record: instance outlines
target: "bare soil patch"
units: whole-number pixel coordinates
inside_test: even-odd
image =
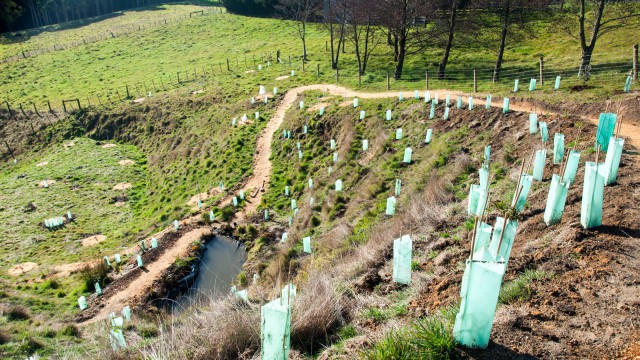
[[[131,160],[127,159],[119,161],[119,164],[124,166],[127,165],[131,165],[135,164],[135,162]]]
[[[45,180],[48,186],[50,186],[56,183],[56,181],[51,179],[47,179]],[[35,184],[39,188],[44,188],[44,185],[42,181],[39,182]]]
[[[125,205],[127,203],[122,201],[118,201],[114,203],[115,208],[116,207],[120,207]]]
[[[107,236],[101,235],[94,235],[92,236],[91,236],[81,240],[82,245],[86,247],[93,246],[105,240]]]
[[[105,144],[100,147],[104,148],[112,148],[117,146],[118,145],[111,143],[107,143],[109,144]]]
[[[141,103],[145,101],[146,99],[146,97],[144,97],[136,99],[132,102],[137,103]]]
[[[8,274],[12,276],[19,276],[32,270],[38,267],[38,264],[33,262],[26,262],[14,266],[8,270]]]
[[[42,167],[48,165],[48,162],[46,161],[44,161],[39,163],[35,166]]]
[[[128,189],[132,187],[132,184],[130,183],[119,183],[113,187],[113,190],[123,190]]]
[[[199,93],[204,93],[204,90],[200,89],[202,90],[196,90],[191,92],[192,95],[201,94]]]
[[[326,110],[326,107],[330,105],[327,103],[321,102],[312,106],[307,109],[307,112],[311,112],[311,113],[319,111],[323,106]]]
[[[255,70],[248,70],[243,73],[247,74],[254,73],[257,71]]]
[[[72,140],[71,142],[65,143],[63,144],[64,148],[72,147],[76,145],[75,144]]]
[[[280,80],[284,80],[290,77],[288,76],[290,75],[282,75],[284,76],[280,76],[275,79],[275,80],[279,81]]]

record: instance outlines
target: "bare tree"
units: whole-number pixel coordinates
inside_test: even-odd
[[[406,56],[422,51],[434,37],[437,28],[427,26],[429,20],[433,19],[435,13],[437,0],[380,0],[378,7],[380,21],[383,24],[387,31],[388,44],[394,48],[395,59],[396,63],[394,74],[395,79],[401,78]]]
[[[446,24],[447,30],[447,37],[444,54],[438,68],[438,79],[442,80],[445,76],[445,72],[453,42],[455,33],[457,26],[458,12],[470,4],[470,0],[446,0],[440,4]]]
[[[294,26],[300,39],[301,39],[303,48],[302,57],[303,61],[307,61],[306,36],[306,28],[308,22],[312,21],[320,7],[320,0],[279,0],[276,8],[284,19],[292,20],[292,26]]]
[[[379,27],[375,25],[379,13],[377,10],[377,3],[366,0],[348,0],[348,6],[351,10],[351,16],[349,17],[347,35],[352,43],[354,44],[355,52],[358,64],[358,70],[360,74],[364,74],[366,70],[367,64],[371,54],[381,41],[381,36],[382,32]]]
[[[560,22],[560,27],[571,36],[579,40],[582,52],[579,73],[580,76],[588,76],[591,66],[592,57],[597,40],[603,35],[622,28],[626,26],[638,26],[640,23],[640,7],[636,1],[626,0],[613,1],[607,0],[574,0],[568,2],[567,12],[577,18],[578,23],[577,30],[574,22]]]
[[[331,57],[331,65],[333,69],[337,69],[340,53],[341,45],[344,50],[345,32],[347,19],[352,16],[352,12],[347,0],[329,0],[325,2],[323,16],[323,27],[329,32]]]

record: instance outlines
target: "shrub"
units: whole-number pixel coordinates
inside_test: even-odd
[[[378,341],[369,349],[364,350],[361,354],[363,359],[370,360],[408,360],[419,359],[416,353],[413,343],[409,340],[410,334],[405,330],[400,330],[390,331],[379,341]]]
[[[73,324],[67,324],[59,333],[60,335],[74,337],[79,337],[80,333],[79,330],[77,326]]]
[[[234,206],[225,206],[227,207],[222,208],[220,212],[220,219],[225,222],[228,222],[233,219],[233,218],[235,211],[233,207]]]
[[[92,266],[88,265],[79,271],[80,277],[83,284],[82,292],[93,292],[95,288],[95,283],[99,282],[101,286],[106,286],[110,281],[108,274],[109,270],[106,264],[102,261],[97,264],[98,265]]]
[[[321,224],[321,220],[318,217],[314,216],[311,219],[311,225],[315,227],[320,225]]]
[[[60,284],[58,280],[56,279],[48,279],[43,285],[43,289],[58,289],[60,286]]]
[[[517,301],[530,299],[532,295],[530,285],[533,281],[537,280],[550,278],[552,274],[542,271],[527,269],[515,279],[503,285],[499,295],[499,303],[504,304],[509,304],[517,302]]]
[[[453,336],[453,324],[455,317],[455,309],[451,308],[441,313],[415,322],[413,326],[413,342],[421,359],[447,360],[455,357],[456,342]]]
[[[17,306],[12,306],[5,314],[5,315],[9,321],[16,321],[27,320],[31,317],[30,316],[27,309],[23,307]]]
[[[156,337],[159,335],[159,331],[157,327],[155,326],[141,326],[138,330],[138,332],[141,337],[146,338]]]

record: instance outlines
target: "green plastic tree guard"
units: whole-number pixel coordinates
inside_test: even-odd
[[[580,156],[580,152],[572,149],[569,152],[564,174],[562,181],[572,183],[574,182],[578,167],[579,163]]]
[[[360,120],[364,120],[366,115],[366,113],[363,109],[362,111],[361,109],[359,117]]]
[[[480,250],[484,248],[488,249],[491,237],[492,231],[492,226],[483,222],[479,222],[479,223],[476,229],[474,248],[473,251],[474,255],[474,259],[477,259],[476,255]]]
[[[386,120],[389,121],[390,121],[392,117],[392,113],[390,109],[389,108],[386,112]]]
[[[399,96],[398,99],[399,101],[403,101],[403,93],[401,92],[399,92]]]
[[[514,83],[514,87],[513,92],[517,92],[518,91],[519,79],[516,79]]]
[[[293,210],[297,209],[297,201],[295,199],[291,199],[291,209]]]
[[[248,302],[248,293],[246,289],[245,290],[237,291],[235,293],[235,298],[238,299],[245,301],[243,302]]]
[[[330,142],[330,149],[333,150],[336,148],[336,143],[334,139],[331,139]]]
[[[114,257],[115,262],[119,264],[121,261],[121,259],[120,254],[115,254]]]
[[[618,170],[620,162],[624,144],[624,138],[618,138],[612,137],[609,141],[609,146],[606,157],[605,162],[605,185],[609,185],[615,183],[617,179]]]
[[[338,162],[338,154],[339,153],[335,152],[333,154],[333,161],[334,163]]]
[[[501,286],[506,267],[504,262],[480,261],[467,260],[463,277],[460,294],[462,299],[459,312],[456,316],[453,332],[455,340],[466,347],[487,348],[492,327]]]
[[[530,81],[529,91],[534,91],[536,88],[536,83],[538,81],[534,78],[533,77]]]
[[[387,198],[386,209],[385,211],[386,215],[390,216],[395,215],[396,199],[394,196]]]
[[[332,172],[332,168],[330,165],[327,170],[328,170],[328,174],[329,176]]]
[[[137,264],[139,268],[145,267],[144,266],[143,261],[141,255],[137,255]]]
[[[404,235],[400,238],[393,241],[393,272],[392,277],[394,282],[407,285],[411,284],[412,245],[412,238],[408,235]]]
[[[414,99],[418,100],[420,99],[420,95],[418,90],[414,90]]]
[[[85,310],[88,307],[86,299],[84,296],[80,296],[82,297],[79,297],[78,302],[79,307],[81,310]]]
[[[312,252],[311,247],[311,237],[307,237],[303,238],[303,250],[304,252],[309,254]]]
[[[561,80],[561,76],[557,76],[555,80],[554,90],[558,90],[560,88]]]
[[[367,151],[369,146],[369,142],[368,139],[363,139],[362,142],[362,151]]]
[[[267,104],[268,102],[268,98],[265,94],[264,99],[264,103]]]
[[[353,99],[353,106],[354,108],[358,107],[358,103],[359,101],[357,97]]]
[[[236,126],[237,124],[237,118],[234,117],[232,120],[232,126]]]
[[[103,258],[105,262],[105,264],[107,267],[111,267],[111,265],[108,257],[106,256],[103,257]]]
[[[514,241],[519,221],[508,219],[505,227],[504,223],[505,219],[497,216],[491,240],[489,244],[489,254],[497,261],[504,261],[507,268],[508,262]],[[499,242],[502,237],[502,243]],[[504,235],[502,235],[503,231],[504,227]]]
[[[444,120],[448,120],[450,111],[450,108],[449,107],[445,107],[444,114],[443,113],[443,118]]]
[[[215,221],[215,216],[213,212],[213,210],[211,210],[209,214],[209,218],[211,222]]]
[[[290,216],[288,219],[288,222],[290,228],[292,225],[293,219],[294,218]]]
[[[275,96],[277,93],[278,89],[279,88],[275,87],[273,89],[273,95]]]
[[[127,346],[123,333],[122,329],[118,328],[114,328],[110,330],[110,343],[114,351],[117,351],[121,349],[125,349]]]
[[[291,77],[295,76],[295,70],[291,70]]]
[[[335,183],[335,190],[336,192],[340,192],[343,191],[343,183],[341,179],[337,179]]]
[[[313,188],[313,180],[310,178],[308,181],[308,188],[311,189]]]
[[[223,190],[224,189],[224,185],[222,181],[220,183],[219,181],[219,186],[220,190]]]
[[[564,135],[560,133],[555,133],[554,136],[553,162],[553,163],[558,164],[562,163],[564,156]]]
[[[73,220],[73,216],[70,211],[67,211],[67,219],[69,220]]]
[[[158,246],[158,242],[156,238],[152,238],[151,241],[151,247],[153,248],[157,248]]]
[[[485,109],[487,109],[487,110],[491,108],[491,103],[492,95],[488,95],[485,101]]]
[[[430,110],[429,117],[430,120],[435,118],[435,108],[436,106],[434,102],[432,102]]]
[[[394,192],[396,197],[400,196],[401,188],[401,181],[400,179],[396,179],[395,184],[395,190]]]
[[[434,96],[433,103],[434,105],[438,105],[438,93],[436,92]]]
[[[255,112],[254,117],[255,115],[255,120],[259,120],[260,116],[259,112]]]
[[[295,285],[291,283],[288,283],[290,284],[284,286],[281,290],[281,298],[284,304],[291,304],[297,296],[297,289]]]
[[[319,111],[319,116],[323,116],[325,112],[325,108],[323,107],[321,107]],[[301,108],[302,110],[302,107]]]
[[[546,158],[546,150],[544,149],[542,150],[537,150],[535,153],[533,172],[533,179],[537,181],[542,181]]]
[[[626,93],[630,92],[631,87],[633,79],[632,76],[627,76],[624,87],[623,91]]]
[[[245,197],[244,190],[240,190],[239,193],[239,197],[241,200],[245,200]]]
[[[504,97],[503,108],[503,113],[508,113],[509,111],[509,98]]]
[[[307,134],[308,132],[308,128],[305,124],[303,127],[303,134]]]
[[[598,144],[601,145],[600,149],[605,152],[608,148],[609,139],[613,136],[614,130],[616,126],[617,120],[617,115],[613,113],[601,113],[600,115],[594,148],[595,150]]]
[[[407,147],[404,152],[403,162],[407,164],[410,164],[412,160],[412,149],[409,147]]]
[[[491,151],[491,146],[489,145],[484,147],[484,166],[489,167]]]
[[[448,107],[450,106],[450,95],[446,95],[445,102],[445,106]]]
[[[283,232],[282,236],[281,237],[281,243],[285,243],[286,242],[288,238],[288,234],[287,232]]]
[[[200,210],[203,206],[202,200],[200,199],[197,200],[197,205]]]
[[[474,106],[474,101],[473,97],[468,97],[468,100],[469,110],[473,110]]]
[[[540,130],[541,140],[543,143],[547,143],[549,140],[549,136],[548,127],[546,122],[539,122],[539,126]]]
[[[303,152],[300,150],[298,150],[298,157],[300,161],[303,157]]]
[[[283,138],[286,139],[287,137],[287,132],[285,128],[283,131]]]
[[[471,184],[469,194],[468,205],[467,207],[468,215],[475,215],[477,211],[478,207],[478,204],[480,196],[480,186],[476,184]]]
[[[285,188],[284,192],[285,196],[289,196],[290,194],[289,186],[285,186]]]
[[[311,196],[309,201],[311,208],[314,204],[314,198],[312,197]]]
[[[428,144],[431,142],[432,134],[432,129],[427,129],[425,140],[425,143]]]
[[[180,224],[178,220],[174,220],[173,224],[174,226],[174,228],[176,231],[180,229]]]
[[[456,108],[459,109],[463,108],[462,107],[462,96],[459,95],[457,98]]]
[[[144,251],[148,250],[147,249],[145,240],[144,239],[140,241],[140,248]]]
[[[533,179],[533,175],[522,175],[520,183],[520,187],[514,195],[514,201],[515,202],[514,207],[516,214],[522,212],[526,204],[529,190],[530,190]],[[519,191],[519,195],[516,200],[515,197],[518,193]]]
[[[570,182],[562,182],[559,175],[553,173],[543,218],[545,224],[549,226],[560,222],[563,214]]]
[[[483,165],[479,170],[479,174],[480,188],[482,190],[486,190],[488,189],[489,181],[489,170],[487,166]]]
[[[287,138],[290,139],[291,139],[291,131],[289,130],[287,130]]]
[[[43,180],[42,184],[43,186],[43,188],[48,188],[48,184],[46,180]]]
[[[529,118],[530,125],[529,130],[530,130],[530,134],[535,134],[537,133],[538,125],[538,117],[536,113],[530,113]]]
[[[253,96],[251,99],[251,103],[252,105],[255,104],[255,99]]]
[[[238,205],[238,200],[236,196],[235,195],[232,199],[233,206],[237,207]]]
[[[475,215],[478,208],[478,204],[480,196],[480,186],[476,184],[471,184],[469,193],[469,197],[467,209],[468,211],[468,215]]]
[[[94,286],[95,286],[95,291],[98,296],[102,295],[102,290],[100,286],[99,282],[96,282]]]
[[[296,147],[299,151],[301,148],[301,143],[299,142],[297,142]]]
[[[267,209],[265,209],[264,212],[264,218],[267,222],[269,219],[269,214]]]
[[[431,96],[429,91],[425,91],[424,95],[425,103],[430,102],[431,100]]]
[[[283,299],[279,298],[261,307],[261,351],[260,358],[264,360],[284,360],[289,358],[290,343],[291,308],[289,302],[283,302]]]
[[[402,129],[400,128],[398,128],[395,133],[395,139],[397,140],[401,140],[402,138]]]
[[[603,163],[587,162],[585,164],[585,171],[581,211],[581,223],[585,229],[601,226],[602,222],[602,217],[604,185],[605,181],[604,173],[605,168]]]

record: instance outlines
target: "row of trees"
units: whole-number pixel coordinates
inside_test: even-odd
[[[18,29],[23,29],[61,23],[76,20],[80,20],[111,13],[117,11],[167,2],[159,0],[0,0],[0,31],[12,31]]]
[[[555,20],[557,30],[566,33],[578,40],[582,53],[579,74],[588,73],[597,40],[604,34],[628,26],[640,26],[640,5],[637,1],[581,0],[379,0],[279,0],[276,9],[283,19],[291,20],[302,43],[302,58],[307,61],[306,36],[308,23],[321,22],[328,33],[332,68],[338,68],[340,56],[346,42],[353,44],[359,72],[364,75],[372,52],[379,44],[385,44],[393,50],[395,65],[394,78],[401,78],[406,57],[423,51],[428,47],[440,46],[444,51],[437,72],[438,78],[444,78],[450,53],[456,42],[457,37],[473,38],[492,37],[496,39],[496,59],[493,77],[495,81],[499,80],[503,61],[504,52],[509,42],[520,36],[530,36],[529,24],[537,18],[546,17]]]

